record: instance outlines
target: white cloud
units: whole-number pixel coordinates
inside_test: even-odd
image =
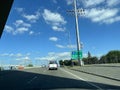
[[[13,33],[14,31],[14,29],[10,26],[9,25],[5,25],[5,32],[9,33]]]
[[[20,53],[15,54],[13,53],[9,53],[9,56],[12,57],[19,57],[24,56]]]
[[[13,23],[16,27],[16,29],[11,33],[14,35],[18,34],[22,34],[26,32],[28,32],[29,35],[33,35],[33,34],[37,35],[41,34],[39,33],[40,32],[36,33],[33,31],[29,31],[29,29],[31,26],[31,24],[27,23],[26,23],[22,20],[16,20],[15,23]]]
[[[15,32],[13,32],[13,35],[20,34],[22,34],[28,31],[29,29],[25,27],[19,27],[21,28],[17,28]]]
[[[74,49],[78,48],[77,47],[76,45],[67,45],[67,48]]]
[[[56,26],[52,26],[52,29],[55,31],[65,31],[65,28],[63,28]]]
[[[31,53],[26,53],[26,57],[27,56],[31,55]]]
[[[104,2],[106,0],[84,0],[82,1],[85,7],[95,6],[100,4]]]
[[[57,53],[58,57],[66,57],[71,55],[71,52],[64,52],[60,53]]]
[[[112,6],[114,6],[120,4],[120,0],[107,0],[107,5],[111,7]]]
[[[30,57],[26,56],[25,57],[16,58],[16,60],[20,60],[20,61],[23,61],[25,63],[25,61],[29,61],[31,60]],[[24,60],[24,61],[23,60]]]
[[[53,41],[57,41],[59,39],[56,37],[50,37],[49,40]]]
[[[22,58],[24,60],[29,60],[31,59],[27,56]]]
[[[50,22],[54,24],[55,25],[61,24],[65,24],[66,22],[63,17],[64,16],[62,16],[58,13],[51,12],[50,10],[44,9],[43,18],[48,22]]]
[[[4,56],[13,57],[19,57],[24,56],[20,53],[15,54],[13,53],[2,53],[4,54],[0,54],[0,56]]]
[[[52,60],[56,60],[56,58],[51,56],[51,57],[46,56],[46,57],[35,58],[38,60],[48,60],[46,61]]]
[[[30,25],[32,24],[26,23],[22,20],[16,20],[14,24],[16,27],[16,29],[13,33],[13,35],[20,34],[22,34],[28,31],[30,30],[28,29],[32,26]]]
[[[17,27],[23,26],[26,27],[31,27],[31,24],[27,23],[26,23],[22,20],[15,20],[17,21],[13,24]]]
[[[33,23],[35,23],[40,17],[40,12],[38,11],[34,14],[29,14],[31,15],[23,13],[25,14],[21,15],[29,21]]]
[[[20,34],[22,34],[29,31],[29,28],[25,27],[21,27],[14,29],[10,26],[6,25],[5,28],[5,32],[15,35]]]
[[[91,7],[96,6],[100,4],[105,2],[105,0],[76,0],[78,6],[82,5],[83,3],[84,7],[90,7],[93,6]],[[73,1],[75,0],[66,0],[67,4],[68,5],[74,4],[73,3]],[[82,3],[82,4],[81,5],[81,3]]]
[[[16,57],[19,57],[24,56],[20,53],[16,54]]]
[[[30,25],[32,24],[26,23],[22,20],[16,20],[14,24],[13,22],[13,25],[17,26],[15,27],[14,28],[8,25],[5,26],[5,32],[9,33],[13,35],[22,34],[28,31],[30,30],[28,29],[32,26]]]
[[[45,60],[49,61],[50,60],[70,60],[71,56],[71,52],[62,52],[60,53],[50,52],[49,51],[48,56],[35,58],[35,59],[40,60]]]
[[[65,48],[65,46],[58,44],[56,44],[56,47],[61,48]]]
[[[34,34],[34,31],[30,31],[29,34],[30,35]]]
[[[97,22],[104,23],[107,21],[105,20],[110,20],[112,18],[116,17],[118,12],[119,12],[119,10],[115,8],[116,9],[111,9],[107,8],[109,9],[103,9],[105,8],[101,9],[94,8],[86,10],[86,16],[84,17],[90,18],[93,22]],[[115,21],[116,20],[112,21],[115,22]]]
[[[65,45],[56,44],[56,47],[61,48],[67,48],[72,49],[76,49],[78,47],[75,45],[69,45],[63,46]]]
[[[24,8],[14,8],[19,12],[23,12]]]
[[[67,5],[71,5],[73,2],[73,0],[66,0],[67,4]]]
[[[109,24],[119,21],[120,21],[120,16],[116,16],[116,17],[104,20],[103,21],[104,23]]]
[[[86,58],[88,57],[88,54],[86,53],[82,55]]]
[[[92,22],[108,24],[112,24],[112,23],[120,21],[119,18],[118,12],[119,13],[120,13],[119,4],[120,4],[120,0],[77,0],[77,5],[80,6],[78,5],[83,5],[84,8],[85,6],[85,18],[86,16],[89,20],[90,18]],[[68,5],[69,5],[73,3],[73,0],[66,0]]]
[[[3,56],[7,57],[11,57],[15,55],[12,53],[2,53],[4,54],[0,54],[0,56],[1,56],[5,57]]]
[[[56,5],[57,1],[58,0],[53,0],[53,4],[54,2]]]
[[[0,54],[0,56],[9,56],[9,54],[7,53],[2,53],[4,54]]]
[[[40,32],[28,31],[28,34],[32,36],[35,35],[33,36],[37,36],[41,34],[41,32]]]
[[[15,55],[12,53],[10,53],[9,56],[12,57]]]
[[[48,52],[49,57],[50,56],[52,56],[56,53],[54,52]]]
[[[66,0],[67,5],[75,6],[74,5],[74,0]],[[77,6],[81,6],[84,0],[76,0],[76,2]]]
[[[65,21],[63,16],[60,16],[62,15],[56,12],[51,12],[50,10],[46,9],[44,9],[43,17],[46,23],[52,25],[52,29],[58,31],[62,31],[66,28],[61,27],[67,23],[67,21]]]
[[[15,8],[19,13],[20,11],[21,16],[23,17],[32,23],[34,23],[39,19],[41,15],[40,14],[40,10],[38,9],[35,13],[31,14],[25,14],[27,13],[23,12],[24,8]]]

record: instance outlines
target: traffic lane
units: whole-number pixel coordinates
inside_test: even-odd
[[[112,85],[101,83],[96,83],[93,81],[89,81],[87,82],[83,80],[77,78],[72,75],[71,75],[60,69],[56,70],[48,70],[45,68],[39,68],[37,69],[32,69],[21,71],[11,71],[5,75],[1,77],[4,77],[0,79],[0,89],[3,90],[9,90],[7,89],[12,90],[10,89],[15,90],[42,90],[40,89],[45,90],[60,90],[64,89],[71,90],[90,89],[99,89],[96,86],[96,85],[101,86],[105,86],[108,88],[101,88],[104,89],[108,89],[110,87],[114,88],[119,89],[119,87]],[[82,75],[78,76],[81,77],[81,76]],[[75,72],[74,74],[76,74]]]
[[[23,89],[26,85],[26,84],[30,79],[31,78],[35,76],[37,74],[32,73],[34,74],[29,74],[25,73],[22,71],[13,70],[11,71],[8,70],[3,72],[2,73],[0,76],[0,89],[3,90],[23,90]]]
[[[0,74],[0,89],[3,90],[10,90],[8,89],[13,90],[24,90],[24,89],[27,85],[28,84],[34,80],[35,79],[37,74],[35,73],[43,73],[43,69],[39,68],[40,69],[34,69],[20,70],[9,70],[1,71]],[[29,73],[30,72],[32,73]]]
[[[45,90],[53,90],[51,89],[57,90],[66,89],[70,90],[71,88],[72,90],[79,89],[77,90],[82,89],[96,89],[96,87],[94,87],[81,80],[79,80],[67,78],[66,77],[70,76],[64,72],[63,72],[60,70],[49,70],[51,71],[47,70],[46,72],[41,72],[42,70],[38,69],[35,69],[31,70],[33,69],[29,70],[31,72],[25,71],[9,71],[9,73],[8,74],[1,77],[0,80],[0,89],[3,90],[42,90],[40,89]],[[65,77],[61,77],[53,75],[56,74],[57,74],[58,71],[59,75],[61,73],[65,74]],[[32,73],[35,71],[33,70],[38,71],[39,71],[39,73]],[[48,75],[46,74],[50,74],[51,75]],[[51,74],[52,74],[53,74],[52,76]],[[44,71],[44,68],[43,70]]]
[[[79,77],[80,77],[85,80],[85,81],[93,84],[98,86],[99,87],[103,89],[118,89],[119,90],[120,88],[120,81],[112,80],[114,79],[109,79],[104,77],[100,77],[98,76],[85,73],[79,71],[79,69],[77,70],[71,69],[73,70],[69,69],[65,69],[67,70],[68,70],[68,71],[73,73]]]
[[[50,90],[54,89],[55,90],[60,90],[64,89],[62,90],[66,89],[70,90],[70,89],[74,90],[79,89],[77,90],[82,89],[97,89],[96,87],[92,86],[89,84],[81,80],[79,80],[65,72],[61,71],[61,69],[55,70],[48,70],[44,68],[42,69],[43,71],[36,69],[30,71],[31,73],[31,71],[35,73],[39,73],[37,72],[40,71],[42,72],[38,72],[40,73],[35,77],[33,79],[26,87],[27,90],[31,89],[35,90],[33,89],[43,89],[43,90],[45,89]]]
[[[53,76],[66,78],[71,79],[83,81],[86,83],[85,86],[87,84],[88,86],[88,84],[93,87],[99,89],[120,89],[119,84],[118,85],[112,83],[116,83],[116,82],[111,83],[113,84],[111,84],[107,82],[111,82],[111,81],[103,79],[102,77],[102,79],[98,77],[90,76],[87,74],[77,72],[80,74],[77,74],[74,72],[71,73],[75,74],[74,76],[69,74],[69,73],[64,72],[63,70],[67,70],[65,69],[64,68],[61,72],[61,68],[60,68],[57,70],[48,70],[44,68],[45,69],[41,69],[44,71],[39,72],[40,73],[45,73],[43,74]],[[34,71],[30,70],[33,72],[39,73],[38,72],[39,71],[39,69],[34,70],[36,69],[32,70]],[[80,87],[81,84],[78,83]],[[75,75],[78,75],[76,79],[76,76]],[[58,85],[60,85],[59,83]],[[88,78],[85,78],[86,77]]]

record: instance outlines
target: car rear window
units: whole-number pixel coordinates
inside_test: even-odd
[[[50,61],[49,64],[57,64],[57,62],[55,61]]]

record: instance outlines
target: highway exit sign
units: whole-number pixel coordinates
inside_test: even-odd
[[[82,51],[82,50],[78,51],[72,51],[72,56],[71,54],[72,58],[73,59],[78,59],[78,58],[82,59],[83,58]]]

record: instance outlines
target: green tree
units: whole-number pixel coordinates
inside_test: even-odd
[[[27,66],[29,67],[33,67],[33,64],[28,64]]]
[[[109,63],[119,63],[120,61],[120,51],[116,50],[113,50],[109,52],[108,53],[106,56],[108,64]]]
[[[87,56],[88,61],[87,59],[88,64],[92,64],[91,60],[91,56],[92,57],[90,52],[88,50],[88,58]]]
[[[120,51],[118,50],[111,50],[113,51],[109,51],[106,55],[104,55],[100,58],[99,63],[120,63]]]
[[[63,65],[67,66],[71,66],[72,64],[72,60],[59,60],[59,64],[62,66],[65,66]]]
[[[106,55],[105,55],[101,56],[101,57],[99,61],[100,65],[101,64],[103,63],[103,64],[107,63],[107,60]]]
[[[82,59],[84,62],[84,64],[88,64],[88,58],[84,58]]]
[[[98,58],[94,56],[95,57],[91,57],[90,60],[90,64],[97,64],[98,62]]]
[[[61,66],[65,65],[64,64],[64,61],[63,60],[59,60],[60,67]]]
[[[64,60],[64,65],[69,66],[70,65],[70,61],[69,63],[70,60]]]
[[[90,52],[88,52],[88,56],[87,57],[82,59],[84,62],[84,64],[97,64],[98,62],[98,58],[94,56],[95,57],[92,57]]]
[[[91,58],[91,54],[88,50],[88,58]]]

